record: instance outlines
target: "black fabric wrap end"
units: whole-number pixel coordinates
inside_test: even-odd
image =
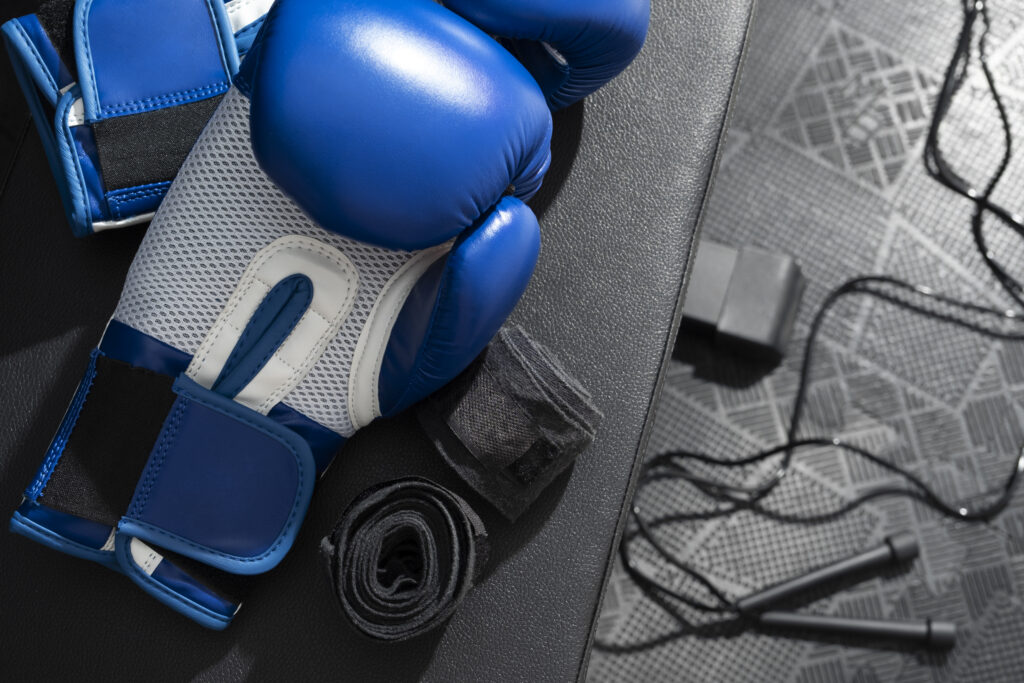
[[[449,385],[418,405],[417,416],[421,425],[440,453],[461,478],[510,520],[518,518],[551,482],[591,444],[602,416],[593,403],[592,397],[562,366],[549,350],[534,340],[519,326],[506,326],[475,362]]]
[[[402,641],[430,631],[447,620],[480,575],[488,556],[487,534],[482,521],[463,499],[441,486],[422,478],[411,477],[378,484],[362,493],[351,503],[332,532],[321,540],[320,551],[341,608],[354,626],[368,636],[383,641]]]

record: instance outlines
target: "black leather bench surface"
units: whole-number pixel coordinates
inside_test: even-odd
[[[302,532],[289,557],[259,584],[228,631],[212,633],[171,612],[115,573],[0,530],[0,668],[6,680],[71,678],[72,673],[144,680],[196,679],[562,681],[584,677],[592,632],[666,360],[674,340],[685,273],[715,168],[754,1],[655,0],[650,36],[644,53],[624,75],[597,95],[556,117],[555,161],[543,191],[532,203],[541,217],[544,246],[535,278],[512,319],[552,349],[593,394],[605,417],[594,445],[512,526],[470,493],[465,496],[481,511],[493,541],[490,571],[444,628],[413,641],[383,646],[353,633],[335,606],[315,550],[353,496],[374,482],[407,474],[423,474],[464,493],[409,415],[378,423],[356,435],[321,482]],[[37,138],[6,60],[0,59],[0,406],[0,509],[6,519],[33,475],[113,307],[141,232],[129,230],[77,241],[69,232]],[[32,10],[36,1],[7,0],[0,21]]]

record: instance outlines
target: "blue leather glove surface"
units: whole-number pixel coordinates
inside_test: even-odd
[[[501,39],[534,76],[544,92],[552,109],[564,108],[594,92],[625,69],[638,54],[646,38],[650,12],[650,0],[443,0],[444,5],[471,21],[488,33]]]

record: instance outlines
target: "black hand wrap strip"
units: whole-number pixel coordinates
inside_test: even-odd
[[[522,514],[559,473],[565,470],[592,441],[602,416],[589,393],[564,368],[550,351],[530,337],[520,326],[506,326],[478,359],[449,385],[418,405],[417,414],[420,424],[448,463],[472,488],[512,521]]]
[[[399,641],[414,637],[435,628],[449,618],[479,575],[486,562],[488,551],[487,536],[483,523],[464,500],[441,486],[416,476],[376,485],[359,495],[350,505],[332,532],[321,540],[321,553],[342,609],[356,628],[372,638],[389,641]]]

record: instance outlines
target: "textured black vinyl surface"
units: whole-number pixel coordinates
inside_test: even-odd
[[[555,165],[534,205],[541,217],[543,247],[536,275],[514,318],[592,392],[605,418],[593,446],[512,527],[474,498],[444,466],[410,415],[376,424],[354,437],[323,480],[292,553],[250,596],[233,625],[222,634],[207,631],[169,610],[114,573],[0,530],[0,669],[5,679],[54,680],[104,677],[149,680],[298,680],[567,681],[584,675],[591,635],[637,457],[644,451],[652,399],[658,392],[678,318],[678,300],[694,234],[708,193],[751,11],[751,2],[656,1],[648,47],[631,69],[601,93],[556,117]],[[0,64],[0,167],[11,169],[0,198],[0,400],[5,407],[0,437],[0,508],[7,517],[36,469],[115,302],[139,234],[132,230],[75,241],[66,224],[35,131],[26,130],[28,118],[5,59]],[[413,641],[390,645],[374,644],[356,635],[338,612],[317,555],[317,544],[352,499],[372,483],[409,474],[426,475],[461,493],[482,512],[492,543],[492,566],[445,628]],[[5,4],[2,18],[25,12],[31,2]]]
[[[811,317],[828,289],[859,273],[885,272],[990,305],[1008,305],[975,251],[968,223],[973,208],[926,175],[921,155],[933,101],[961,26],[960,3],[940,0],[764,0],[759,6],[728,141],[704,226],[706,237],[735,246],[753,244],[796,256],[810,280],[788,359],[775,371],[718,360],[705,349],[682,343],[669,371],[648,453],[690,447],[725,459],[782,442],[794,399],[798,366]],[[966,681],[1024,681],[1024,494],[1018,494],[1009,510],[988,526],[955,523],[903,498],[871,502],[837,523],[814,526],[783,525],[746,513],[718,521],[677,523],[661,529],[663,540],[735,596],[869,547],[897,529],[913,532],[922,552],[909,572],[864,580],[818,596],[801,609],[813,613],[893,619],[930,617],[957,622],[958,646],[945,656],[750,631],[727,638],[691,637],[623,655],[594,650],[590,681],[790,681],[796,683]],[[1024,434],[1024,344],[1002,343],[868,299],[849,299],[832,314],[821,337],[802,435],[842,436],[911,469],[950,499],[969,501],[1007,476]],[[802,459],[771,505],[789,512],[829,510],[869,486],[895,480],[877,467],[824,447]],[[1002,130],[976,65],[956,101],[941,138],[950,162],[977,184],[994,172],[1002,150]],[[992,0],[991,63],[1008,108],[1018,150],[1024,142],[1024,4],[1013,0]],[[617,569],[607,594],[597,638],[618,646],[656,637],[676,627]],[[695,506],[700,499],[685,485],[664,485],[650,490],[642,502],[648,517]],[[1018,277],[1024,270],[1024,243],[988,220],[990,246]],[[1024,154],[1018,153],[995,200],[1024,212]]]

